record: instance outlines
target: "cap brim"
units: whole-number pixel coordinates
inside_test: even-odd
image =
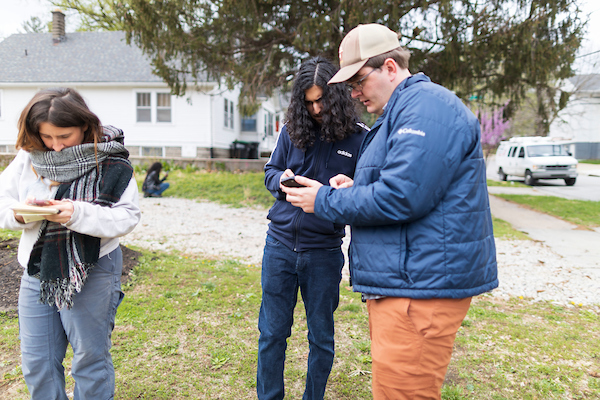
[[[368,62],[368,59],[346,66],[342,68],[329,80],[328,85],[344,82],[350,79],[357,74],[360,69]]]

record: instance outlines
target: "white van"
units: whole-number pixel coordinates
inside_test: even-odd
[[[564,179],[566,185],[571,186],[576,183],[577,173],[577,161],[569,152],[570,142],[555,138],[541,137],[514,137],[509,140],[501,142],[496,153],[496,160],[499,176],[502,181],[506,181],[508,175],[524,177],[526,185],[534,185],[538,179]]]

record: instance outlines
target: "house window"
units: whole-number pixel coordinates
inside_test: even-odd
[[[163,157],[163,148],[161,147],[142,147],[141,150],[142,156],[153,157]]]
[[[265,111],[265,119],[264,132],[265,136],[273,136],[273,115],[271,112]]]
[[[171,122],[171,95],[168,93],[157,93],[157,122]]]
[[[151,122],[151,93],[137,93],[137,122]]]
[[[150,92],[138,92],[136,95],[136,122],[156,122],[161,123],[168,122],[172,122],[172,102],[170,93]]]
[[[233,129],[234,127],[234,108],[233,101],[227,100],[229,99],[224,99],[224,126]]]
[[[247,132],[257,132],[257,115],[255,114],[252,116],[246,117],[242,117],[241,122],[241,130]]]

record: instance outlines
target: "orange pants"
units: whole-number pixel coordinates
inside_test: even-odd
[[[371,342],[372,368],[372,388],[374,400],[388,399],[393,400],[441,400],[441,389],[451,356],[456,333],[470,306],[471,298],[459,299],[416,299],[387,297],[380,299],[367,301]]]

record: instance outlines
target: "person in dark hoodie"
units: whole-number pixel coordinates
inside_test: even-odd
[[[291,333],[293,314],[299,288],[305,307],[308,327],[309,353],[304,399],[323,399],[327,381],[334,359],[334,314],[339,302],[339,287],[344,258],[341,248],[345,225],[324,221],[288,203],[282,189],[282,181],[295,175],[305,176],[325,184],[334,176],[341,173],[353,176],[358,152],[368,128],[360,122],[350,93],[341,85],[328,86],[327,82],[336,74],[337,68],[325,58],[316,57],[303,62],[294,81],[287,117],[269,161],[265,166],[265,186],[277,198],[268,215],[270,220],[262,264],[262,300],[258,323],[260,333],[258,350],[257,393],[259,399],[284,399],[284,383],[283,376],[287,339]]]
[[[165,182],[168,176],[168,172],[166,172],[163,178],[160,178],[160,174],[162,169],[162,164],[159,162],[154,162],[148,170],[145,178],[143,183],[142,190],[144,193],[144,197],[162,197],[162,193],[170,186],[168,182]]]

